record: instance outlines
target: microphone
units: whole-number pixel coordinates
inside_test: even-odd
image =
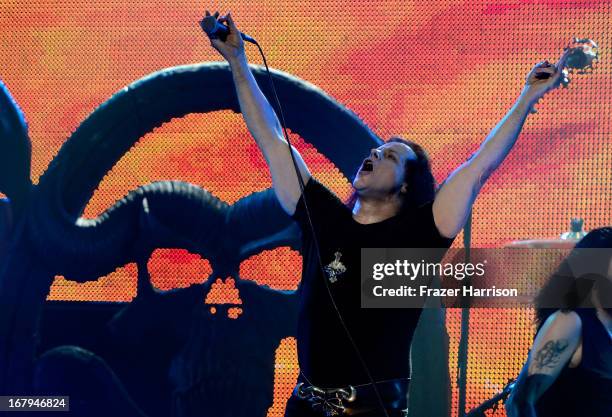
[[[208,36],[211,39],[219,39],[224,42],[225,42],[229,33],[228,27],[218,22],[214,16],[206,16],[199,22],[202,29]],[[243,40],[252,43],[256,43],[255,39],[241,32],[240,34]]]

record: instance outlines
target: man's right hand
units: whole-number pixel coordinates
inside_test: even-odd
[[[227,23],[229,32],[225,41],[218,39],[211,39],[211,45],[229,62],[237,94],[241,113],[251,134],[262,152],[270,170],[274,191],[282,207],[288,215],[294,213],[301,195],[301,191],[288,144],[284,139],[282,126],[272,107],[260,89],[248,65],[245,52],[243,39],[229,12],[227,15],[218,19],[219,23]],[[292,146],[291,150],[295,158],[302,179],[305,185],[310,177],[308,169],[298,151]],[[212,16],[217,19],[220,14],[216,13]],[[211,16],[207,10],[205,16]]]
[[[235,61],[246,57],[244,47],[244,43],[239,31],[232,18],[230,13],[222,17],[218,18],[220,12],[215,12],[214,17],[218,19],[219,23],[227,23],[229,31],[228,35],[225,41],[218,39],[211,39],[211,44],[230,64]],[[206,16],[211,16],[210,12],[206,10]]]

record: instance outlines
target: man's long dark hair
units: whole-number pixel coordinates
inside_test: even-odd
[[[601,258],[602,251],[597,252],[598,257],[593,260],[593,253],[581,249],[593,249],[612,248],[612,227],[603,227],[591,231],[578,242],[567,257],[562,261],[557,269],[550,277],[541,289],[535,299],[536,317],[536,323],[538,332],[548,317],[558,310],[565,311],[571,311],[577,308],[595,308],[591,303],[590,286],[593,282],[587,277],[581,284],[580,277],[575,276],[570,264],[584,263],[589,262],[598,277],[606,278],[611,257]],[[551,302],[558,303],[558,308],[550,308]]]
[[[418,207],[433,200],[436,192],[436,184],[435,179],[432,173],[429,157],[423,147],[412,141],[396,136],[392,136],[386,143],[393,142],[402,143],[410,147],[416,155],[416,159],[410,159],[406,161],[404,169],[404,181],[407,185],[407,192],[400,194],[402,197],[402,204],[400,210],[402,212],[411,208]],[[358,193],[354,189],[346,204],[352,210],[358,199]]]

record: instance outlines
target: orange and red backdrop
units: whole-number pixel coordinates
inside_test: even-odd
[[[405,1],[283,0],[201,2],[197,1],[128,1],[0,0],[0,75],[27,116],[33,148],[32,175],[35,183],[69,134],[97,106],[129,82],[165,67],[220,59],[196,25],[206,9],[231,11],[239,28],[260,40],[270,64],[319,86],[355,112],[384,139],[397,133],[423,144],[430,153],[437,181],[441,181],[473,152],[515,101],[533,64],[543,60],[556,61],[572,36],[589,37],[599,42],[601,58],[593,74],[574,77],[568,89],[555,90],[538,105],[538,113],[530,116],[512,153],[484,187],[474,208],[473,245],[492,248],[516,239],[552,237],[567,229],[570,217],[584,217],[587,230],[612,223],[612,93],[610,0]],[[155,180],[176,179],[197,183],[228,203],[272,185],[265,163],[239,115],[224,111],[175,120],[147,135],[109,172],[85,210],[85,217],[95,217],[133,188]],[[532,311],[474,310],[471,320],[467,401],[469,409],[491,395],[520,370],[533,334]],[[131,301],[136,289],[135,265],[128,265],[94,283],[76,284],[57,276],[48,300],[103,301]],[[182,250],[157,250],[148,265],[155,285],[161,289],[184,287],[207,278],[211,271],[207,261]],[[298,253],[284,247],[258,255],[241,264],[241,274],[278,289],[295,289],[300,278],[301,259]],[[285,339],[277,350],[275,402],[268,416],[279,416],[297,374],[295,340]],[[298,138],[294,140],[314,175],[344,198],[348,196],[351,184],[324,156]],[[450,373],[453,384],[453,415],[457,408],[456,355],[459,333],[459,311],[448,310],[447,325],[451,339]],[[255,48],[247,49],[251,62],[261,63]]]

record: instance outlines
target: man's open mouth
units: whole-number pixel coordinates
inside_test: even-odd
[[[372,161],[368,160],[365,160],[362,165],[361,170],[362,171],[369,172],[373,170],[373,165]]]

